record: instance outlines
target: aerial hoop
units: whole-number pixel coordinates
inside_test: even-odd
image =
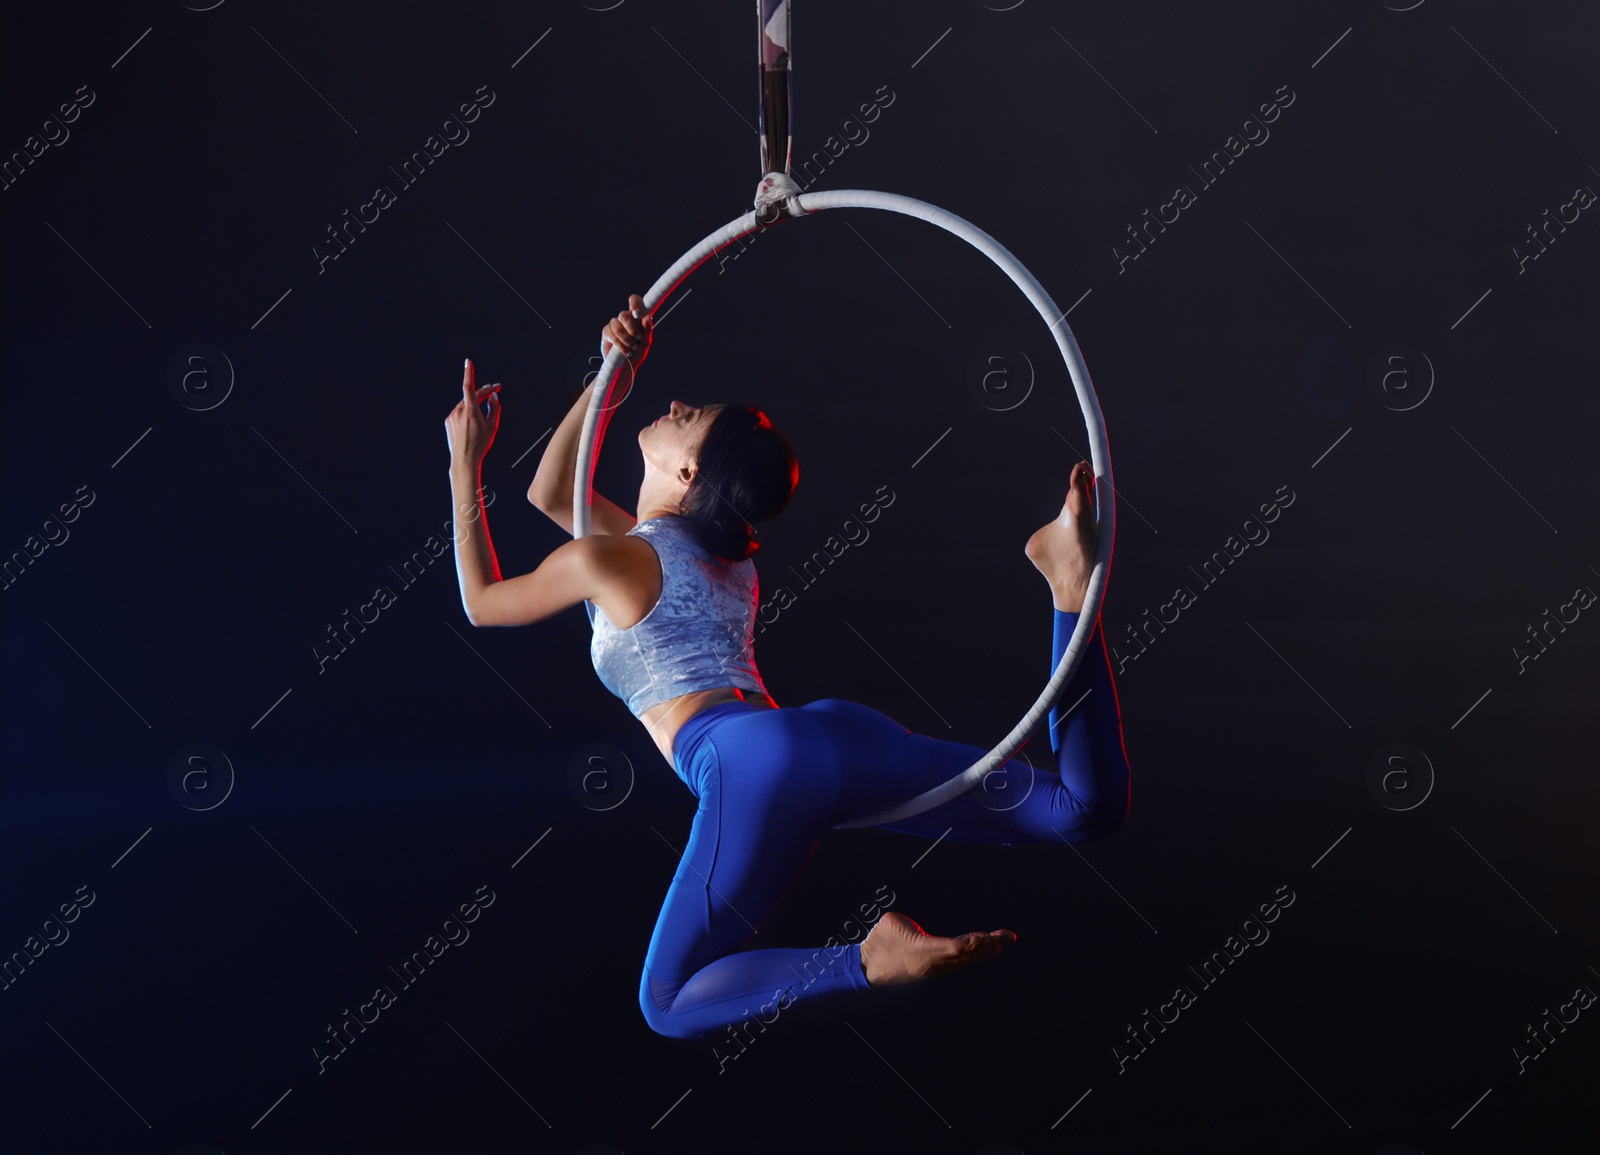
[[[896,194],[861,190],[834,190],[799,194],[785,172],[770,172],[763,179],[755,209],[706,236],[663,274],[643,297],[644,309],[652,314],[701,263],[726,245],[790,216],[796,217],[836,208],[862,208],[894,212],[934,224],[978,249],[1011,278],[1045,320],[1065,361],[1086,425],[1094,474],[1098,543],[1083,609],[1065,653],[1040,696],[1010,733],[985,756],[951,780],[876,814],[838,824],[841,829],[889,824],[921,813],[962,794],[1013,756],[1036,726],[1046,718],[1084,658],[1088,639],[1098,618],[1108,577],[1115,529],[1115,492],[1104,420],[1086,366],[1064,314],[1028,270],[998,241],[963,218],[920,200]],[[575,538],[590,533],[593,472],[613,404],[611,397],[623,357],[615,345],[599,369],[580,436],[575,471],[573,522]]]
[[[1108,442],[1096,394],[1065,315],[1026,268],[994,238],[961,217],[914,198],[882,192],[843,190],[803,193],[791,175],[793,89],[791,0],[757,0],[760,162],[762,175],[753,210],[712,233],[672,265],[643,297],[644,309],[651,314],[708,257],[736,240],[789,219],[832,208],[862,208],[888,211],[924,220],[966,241],[1002,269],[1032,302],[1049,327],[1066,363],[1088,430],[1099,536],[1083,609],[1063,657],[1039,698],[1012,731],[984,757],[951,780],[876,814],[838,824],[839,829],[889,824],[925,811],[960,795],[1012,757],[1055,704],[1078,668],[1099,615],[1109,571],[1115,528],[1115,502]],[[579,442],[574,481],[574,538],[590,532],[593,471],[611,412],[617,367],[625,360],[615,346],[606,354],[591,394]]]

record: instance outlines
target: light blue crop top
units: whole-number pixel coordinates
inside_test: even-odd
[[[602,683],[625,703],[636,717],[653,705],[685,693],[730,686],[760,694],[767,691],[754,663],[753,640],[759,591],[755,564],[749,559],[736,562],[717,557],[700,546],[687,519],[676,515],[666,515],[639,522],[628,534],[645,538],[656,551],[662,570],[662,590],[656,605],[632,627],[619,630],[597,605],[585,598],[584,605],[593,627],[591,658]]]

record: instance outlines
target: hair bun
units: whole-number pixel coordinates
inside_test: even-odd
[[[701,441],[695,477],[686,491],[679,512],[691,521],[702,546],[718,558],[737,562],[753,556],[761,547],[761,533],[754,522],[768,520],[788,506],[798,478],[798,467],[790,441],[759,408],[741,403],[723,403]]]

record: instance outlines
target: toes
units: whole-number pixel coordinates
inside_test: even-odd
[[[1085,530],[1092,531],[1093,526],[1094,494],[1095,479],[1092,465],[1086,462],[1080,462],[1074,469],[1071,489],[1068,499],[1068,507],[1074,516]]]
[[[1083,509],[1090,495],[1090,483],[1093,477],[1092,467],[1089,463],[1080,461],[1074,465],[1069,478],[1069,488],[1064,507],[1075,514]]]
[[[958,958],[976,958],[989,957],[997,954],[1008,941],[1014,941],[1014,934],[1009,940],[1003,937],[1011,932],[1001,931],[997,932],[973,932],[959,936],[955,939]]]

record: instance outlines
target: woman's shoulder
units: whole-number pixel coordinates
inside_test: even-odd
[[[599,534],[586,535],[575,541],[583,543],[584,563],[596,579],[603,583],[621,581],[630,583],[653,577],[653,571],[658,571],[657,552],[649,542],[640,539],[646,535],[631,532],[621,535]]]

